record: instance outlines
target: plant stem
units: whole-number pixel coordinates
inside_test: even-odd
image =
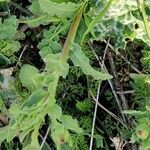
[[[68,56],[69,50],[71,46],[74,41],[78,27],[82,16],[83,8],[84,10],[84,5],[82,5],[73,21],[71,24],[68,34],[67,38],[63,47],[60,60],[62,63],[63,65],[66,61]]]
[[[143,18],[143,22],[144,22],[145,29],[149,38],[150,38],[150,30],[148,21],[147,17],[148,19],[145,9],[144,0],[140,0],[140,7]]]
[[[63,47],[60,59],[60,61],[62,64],[63,65],[67,60],[68,54],[72,44],[74,41],[78,27],[82,16],[83,10],[85,5],[83,3],[77,14],[73,20],[73,22],[71,23],[67,38]],[[58,83],[60,75],[57,71],[54,72],[55,78],[53,82],[53,86],[51,88],[50,86],[51,92],[51,96],[54,97],[55,97]]]

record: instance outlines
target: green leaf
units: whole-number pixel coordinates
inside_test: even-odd
[[[40,25],[45,25],[51,23],[55,23],[53,22],[57,23],[55,22],[60,22],[60,19],[56,18],[57,17],[52,17],[47,14],[42,14],[36,17],[31,17],[27,19],[24,19],[23,21],[23,19],[18,22],[23,23],[24,23],[28,25],[30,27],[34,27],[34,28]]]
[[[29,136],[27,135],[31,133],[30,132],[33,130],[33,126],[32,128],[28,128],[22,131],[19,135],[19,139],[22,144],[23,142],[24,141],[26,136]]]
[[[39,74],[39,70],[34,67],[30,65],[25,65],[21,68],[19,76],[21,82],[23,86],[27,88],[31,91],[35,91],[33,90],[40,88],[42,86],[42,82],[44,78],[42,74]]]
[[[61,44],[56,41],[52,41],[54,40],[50,41],[46,39],[44,39],[40,42],[42,43],[39,43],[38,47],[41,48],[40,54],[43,59],[49,54],[53,53],[57,53],[61,51],[62,47],[63,46],[59,45]]]
[[[141,61],[144,66],[145,67],[149,69],[150,69],[150,51],[145,49],[143,52],[143,56],[141,60]]]
[[[131,142],[134,143],[139,140],[138,139],[138,138],[135,133],[133,133],[130,139],[131,139]]]
[[[141,150],[149,150],[150,148],[150,139],[146,139],[148,140],[144,140],[142,143],[141,148],[140,146]]]
[[[23,150],[30,150],[28,149],[37,150],[41,150],[38,140],[39,133],[38,132],[38,128],[34,129],[34,130],[31,135],[31,143],[23,148]]]
[[[99,12],[99,13],[91,22],[88,26],[87,29],[83,35],[81,42],[82,44],[83,42],[83,41],[88,33],[98,24],[96,23],[100,23],[98,22],[102,21],[103,17],[107,14],[106,13],[109,9],[112,4],[115,0],[109,0],[106,4],[101,12]]]
[[[43,14],[42,10],[40,8],[39,1],[38,0],[34,0],[30,6],[29,9],[32,13],[37,15],[42,14]]]
[[[0,2],[7,2],[9,0],[0,0]]]
[[[138,124],[140,125],[136,127],[136,134],[138,138],[143,139],[141,140],[147,139],[150,134],[150,130],[148,125],[144,123],[140,123],[142,124]]]
[[[39,127],[35,129],[34,130],[31,136],[31,142],[30,149],[41,150],[38,140],[39,133],[38,129],[39,131]],[[37,124],[37,126],[38,126],[38,125]]]
[[[17,128],[13,126],[9,128],[8,127],[7,138],[7,142],[10,142],[16,135],[17,137],[19,133],[18,132]]]
[[[35,105],[41,101],[47,94],[47,92],[45,90],[41,89],[36,89],[38,90],[34,91],[28,99],[26,102],[25,100],[25,102],[22,107],[22,108],[26,106],[31,107],[34,105]]]
[[[62,124],[58,123],[57,122],[54,126],[54,128],[52,130],[52,134],[51,135],[53,139],[56,144],[57,145],[66,143],[69,139],[69,135],[70,136],[68,131]]]
[[[99,148],[104,148],[104,146],[103,139],[104,141],[103,137],[99,136],[97,137],[96,138],[96,147]]]
[[[16,117],[20,114],[21,108],[21,106],[15,103],[13,103],[9,109],[9,112],[15,117]]]
[[[137,4],[137,1],[135,0],[129,1],[131,0],[127,0],[123,2],[122,0],[118,0],[117,3],[113,4],[110,8],[107,14],[106,13],[106,17],[107,19],[114,18],[121,16],[124,16],[128,14],[132,11],[138,10],[139,8]],[[128,21],[130,21],[129,19]]]
[[[62,64],[59,60],[60,56],[59,54],[48,54],[44,59],[44,60],[46,63],[46,69],[47,71],[52,73],[52,72],[56,71],[62,76],[65,78],[67,76],[69,68],[69,64],[67,63],[66,62],[63,66]]]
[[[76,119],[74,119],[69,115],[62,115],[61,120],[63,125],[68,129],[74,131],[78,133],[82,133],[82,131],[83,133],[82,128],[80,128]]]
[[[70,54],[70,57],[75,66],[79,66],[83,72],[83,73],[87,75],[91,75],[94,79],[99,80],[104,80],[112,78],[112,76],[108,74],[100,72],[95,70],[90,66],[88,56],[87,58],[81,50],[80,46],[78,44],[74,44],[73,48]]]
[[[90,111],[92,109],[93,105],[92,101],[88,99],[83,100],[85,101],[77,101],[76,106],[76,108],[80,111],[85,113],[86,112]]]
[[[50,1],[60,3],[65,2],[69,2],[71,0],[52,0]],[[74,0],[73,1],[74,3]]]
[[[135,116],[140,116],[146,114],[146,112],[145,111],[141,111],[131,110],[124,110],[123,113],[128,114]]]
[[[15,16],[11,16],[10,18],[4,20],[3,24],[0,18],[0,40],[5,39],[13,39],[15,36],[17,32],[17,26],[18,28],[17,20]]]
[[[132,15],[132,19],[135,25],[136,23],[138,26],[139,27],[134,30],[136,33],[136,39],[142,40],[144,42],[148,45],[150,46],[150,38],[149,38],[145,29],[145,25],[144,22],[136,18]],[[148,24],[149,25],[150,27],[150,24]]]
[[[145,105],[145,101],[149,106],[149,100],[150,94],[149,90],[150,92],[150,75],[148,74],[132,74],[134,73],[130,74],[131,78],[134,79],[134,89],[138,95],[139,98],[139,95],[142,100],[142,104],[141,102],[140,105],[143,104]]]
[[[66,17],[70,17],[73,13],[74,11],[78,9],[78,5],[74,3],[71,2],[65,3],[64,2],[60,4],[58,3],[53,2],[49,0],[39,0],[39,3],[42,11],[47,13],[52,16],[57,15],[55,16],[61,17],[65,16]]]
[[[2,143],[6,138],[6,137],[8,130],[8,126],[1,128],[0,129],[0,143]]]
[[[49,112],[48,113],[51,119],[54,120],[58,119],[59,120],[62,114],[62,110],[60,106],[56,104],[52,105],[49,109]]]
[[[10,40],[0,40],[0,53],[1,53],[5,56],[11,57],[15,51],[16,53],[17,49],[18,51],[20,47],[21,47],[19,42],[18,41]]]
[[[55,53],[53,54],[61,52],[62,47],[60,43],[59,42],[59,37],[57,34],[53,40],[50,40],[50,39],[54,33],[55,33],[59,30],[60,26],[58,24],[58,27],[54,26],[51,26],[49,29],[49,30],[44,31],[43,34],[43,38],[39,44],[38,45],[39,50],[40,48],[40,52],[39,52],[42,58],[44,59],[48,54],[53,53]]]
[[[8,66],[6,65],[11,64],[10,60],[5,56],[4,55],[0,53],[0,66],[6,66],[4,65]]]

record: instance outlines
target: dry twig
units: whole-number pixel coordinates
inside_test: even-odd
[[[128,110],[129,108],[128,103],[123,93],[123,90],[121,85],[119,81],[116,69],[113,58],[112,54],[110,51],[106,54],[108,55],[109,62],[113,76],[114,78],[113,77],[115,86],[116,87],[119,92],[120,90],[120,94],[119,94],[122,106],[123,110]]]
[[[131,64],[132,63],[128,61],[122,54],[117,51],[117,53],[126,63],[130,65],[133,70],[139,74],[142,74],[138,69]],[[115,49],[109,42],[108,46],[115,52]],[[107,41],[105,40],[104,41],[107,45]]]
[[[122,113],[122,107],[120,103],[120,101],[118,97],[118,95],[117,95],[112,82],[109,78],[108,81],[108,82],[111,88],[113,94],[118,105],[119,111],[120,109],[120,113],[122,114],[122,116],[125,123],[126,121],[125,115]],[[95,48],[93,48],[91,43],[89,43],[89,45],[92,51],[100,66],[107,74],[108,72],[108,71],[104,63],[103,67],[102,64],[99,58],[94,49]],[[109,46],[109,41],[108,44]]]
[[[47,137],[50,130],[50,126],[49,126],[44,137],[44,139],[41,135],[42,140],[43,140],[41,145],[40,148],[41,150],[46,142]],[[48,147],[49,147],[49,146],[48,145]]]
[[[98,103],[95,103],[95,107],[93,121],[91,135],[90,146],[89,150],[92,150],[93,144],[93,138],[95,126],[96,118],[97,111]],[[97,91],[96,101],[98,101],[100,92],[100,87],[101,83],[99,83]]]
[[[93,99],[97,104],[99,107],[100,107],[111,116],[116,120],[126,127],[126,126],[120,118],[118,117],[113,113],[107,109],[97,101],[97,100],[94,96],[92,92],[91,91],[91,95]]]

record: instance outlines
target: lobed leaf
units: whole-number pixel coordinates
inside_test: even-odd
[[[35,105],[43,99],[47,94],[47,92],[45,90],[41,89],[37,89],[37,90],[33,92],[30,96],[27,101],[26,100],[22,107],[28,106],[29,107],[33,107],[31,106]]]
[[[6,138],[6,137],[8,130],[8,126],[1,128],[0,129],[0,143],[2,143]]]
[[[42,82],[44,78],[42,74],[39,74],[39,70],[34,67],[30,65],[27,65],[27,64],[23,66],[20,71],[19,77],[22,84],[22,85],[28,89],[33,92],[34,90],[40,88],[42,86]]]
[[[59,121],[62,114],[62,110],[60,106],[56,104],[55,104],[51,106],[48,113],[50,117],[52,120],[56,120],[57,118]]]
[[[103,73],[99,71],[93,69],[91,65],[90,66],[89,61],[88,56],[87,58],[81,50],[80,46],[76,44],[74,44],[74,46],[70,54],[70,57],[72,61],[75,66],[79,66],[83,72],[83,73],[87,75],[91,75],[94,79],[99,80],[104,80],[112,78],[112,76],[106,73]]]
[[[17,33],[17,29],[18,25],[17,21],[16,16],[12,16],[9,18],[4,20],[3,24],[1,18],[0,21],[0,40],[5,39],[9,40],[14,38],[16,33]]]
[[[19,42],[18,41],[10,40],[0,40],[0,53],[4,55],[5,56],[11,57],[15,51],[16,53],[17,49],[18,51],[20,47],[21,47]]]
[[[40,15],[35,17],[31,17],[26,19],[23,19],[18,22],[23,23],[24,23],[28,25],[30,27],[34,27],[34,28],[40,25],[46,25],[50,23],[59,22],[61,22],[59,21],[61,20],[56,17],[52,17],[47,14],[42,14]]]
[[[56,145],[62,144],[66,143],[69,139],[70,136],[68,131],[65,127],[65,126],[59,123],[57,123],[54,125],[54,129],[53,127],[51,135]]]
[[[37,0],[33,0],[32,4],[30,5],[29,9],[33,14],[40,15],[38,14],[43,14],[42,10],[40,8],[39,1]]]
[[[76,132],[77,133],[82,133],[83,131],[82,132],[82,128],[79,127],[77,120],[72,118],[72,116],[68,115],[62,115],[61,120],[63,125],[68,129]]]
[[[59,54],[48,54],[44,59],[44,60],[46,63],[46,68],[45,68],[48,72],[52,72],[51,73],[55,71],[59,73],[59,74],[65,78],[67,76],[69,69],[69,64],[67,63],[66,62],[63,66],[62,64],[59,60],[60,56]]]
[[[52,16],[56,16],[55,15],[59,17],[64,17],[62,16],[66,17],[70,17],[73,13],[74,11],[78,9],[78,5],[74,3],[71,2],[65,3],[64,2],[59,4],[60,3],[53,2],[49,0],[39,0],[40,7],[42,11],[47,13]]]

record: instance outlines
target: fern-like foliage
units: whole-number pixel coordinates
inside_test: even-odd
[[[77,101],[76,106],[78,110],[85,113],[86,112],[87,112],[91,111],[92,107],[92,102],[90,100],[86,99],[83,101]]]

